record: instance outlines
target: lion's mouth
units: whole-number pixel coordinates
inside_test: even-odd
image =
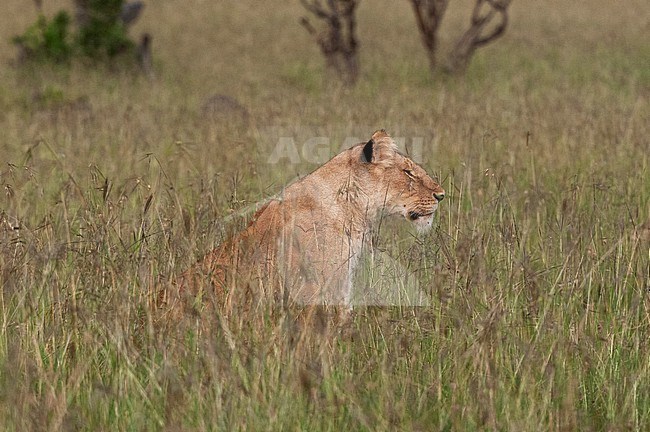
[[[425,213],[412,211],[410,212],[409,212],[408,216],[411,221],[415,221],[423,217],[427,217],[432,215],[434,213],[432,212]]]

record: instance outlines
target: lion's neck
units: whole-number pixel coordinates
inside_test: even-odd
[[[348,165],[349,164],[327,164],[304,179],[309,185],[309,189],[317,192],[316,200],[322,205],[328,207],[326,214],[331,215],[334,223],[342,223],[351,231],[352,235],[363,237],[369,230],[372,223],[376,218],[383,206],[383,199],[378,199],[376,194],[364,187],[364,181],[357,172]]]
[[[358,149],[351,149],[340,154],[307,176],[295,183],[285,190],[284,198],[290,201],[309,201],[316,207],[320,207],[319,215],[321,222],[333,225],[342,225],[343,229],[356,239],[362,239],[369,231],[372,223],[378,216],[385,200],[385,195],[369,178],[365,178],[364,173],[355,161],[360,157]]]

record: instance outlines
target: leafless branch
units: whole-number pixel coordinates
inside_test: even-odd
[[[449,69],[452,73],[461,74],[465,72],[472,56],[476,48],[487,44],[495,40],[503,35],[508,24],[508,17],[507,10],[511,3],[511,0],[476,0],[472,13],[470,24],[470,28],[466,30],[456,44],[450,55],[449,64]],[[499,22],[490,29],[492,30],[486,30],[493,24],[495,17],[498,17]]]
[[[309,11],[313,14],[322,19],[328,19],[330,14],[326,11],[319,0],[301,0],[302,5]]]

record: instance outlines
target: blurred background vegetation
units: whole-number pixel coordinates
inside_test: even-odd
[[[433,72],[409,1],[362,0],[356,8],[360,76],[353,87],[329,76],[318,45],[299,23],[308,13],[299,1],[148,1],[139,19],[123,33],[136,47],[147,33],[153,60],[148,74],[135,61],[89,61],[87,56],[67,56],[67,62],[18,61],[13,38],[26,32],[39,17],[31,1],[5,0],[0,25],[0,278],[0,423],[5,430],[407,429],[412,430],[642,430],[650,428],[650,300],[650,174],[649,170],[650,8],[647,1],[512,1],[506,34],[476,52],[464,76]],[[360,309],[354,313],[351,334],[323,341],[315,336],[297,348],[285,323],[264,315],[204,326],[201,311],[173,321],[151,307],[152,279],[166,281],[246,222],[246,207],[280,190],[283,184],[316,168],[303,154],[300,163],[267,163],[277,144],[277,129],[300,144],[315,136],[328,137],[332,156],[347,137],[366,137],[382,126],[395,136],[424,137],[423,166],[439,178],[449,195],[440,208],[437,227],[426,237],[416,237],[400,223],[382,225],[376,246],[396,258],[431,294],[432,306],[415,309]],[[439,31],[440,58],[445,58],[468,25],[473,1],[450,3]],[[43,1],[42,14],[51,23],[64,22],[58,11],[72,10],[71,1]]]

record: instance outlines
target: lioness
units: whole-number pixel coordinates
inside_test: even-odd
[[[383,129],[374,133],[368,142],[356,145],[342,152],[310,174],[289,186],[257,211],[247,228],[219,246],[182,275],[181,286],[193,290],[209,283],[224,297],[222,301],[230,302],[242,282],[259,281],[263,292],[271,286],[273,298],[283,294],[285,300],[300,304],[350,306],[353,273],[372,223],[382,213],[401,215],[422,230],[431,227],[434,212],[445,195],[444,190],[420,166],[399,152],[392,138]]]

